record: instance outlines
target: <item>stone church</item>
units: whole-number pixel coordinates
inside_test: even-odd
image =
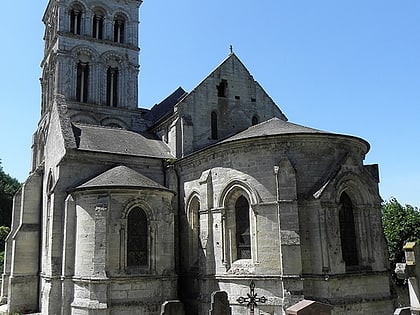
[[[138,28],[140,0],[50,0],[43,17],[45,28],[41,84],[42,88],[41,117],[33,139],[31,173],[14,199],[12,230],[7,240],[5,264],[2,276],[1,301],[6,312],[40,312],[44,314],[159,314],[164,301],[181,300],[187,314],[208,314],[211,307],[211,294],[216,291],[226,291],[233,314],[248,314],[249,309],[237,299],[248,294],[250,281],[255,282],[255,292],[267,299],[256,307],[255,314],[285,314],[286,308],[306,298],[333,306],[333,315],[392,314],[387,257],[381,223],[378,166],[362,164],[370,144],[357,137],[326,132],[291,123],[233,52],[190,92],[179,88],[151,109],[138,108],[139,44]]]

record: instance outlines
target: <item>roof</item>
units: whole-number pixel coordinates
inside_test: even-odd
[[[194,87],[192,91],[188,92],[185,91],[180,87],[171,94],[161,102],[155,105],[151,108],[150,113],[145,117],[150,120],[151,120],[153,124],[156,124],[159,120],[168,115],[174,112],[173,110],[175,106],[185,99],[194,92],[207,80],[215,74],[217,70],[224,66],[228,66],[228,62],[233,62],[239,64],[254,81],[256,85],[260,87],[263,93],[275,104],[275,103],[272,99],[259,83],[253,79],[253,77],[247,68],[243,63],[236,55],[235,53],[231,53],[218,65],[203,79]],[[287,118],[278,106],[276,107],[282,117],[286,120]]]
[[[174,107],[182,97],[183,97],[188,93],[185,91],[180,87],[177,89],[162,101],[159,103],[154,105],[147,116],[147,120],[148,119],[154,123],[156,122],[163,117],[172,112]]]
[[[265,136],[281,135],[286,134],[330,134],[330,133],[323,131],[303,126],[285,121],[275,117],[256,125],[252,126],[245,130],[222,141],[223,142],[227,142],[249,138]]]
[[[97,188],[137,188],[147,189],[170,190],[165,187],[147,177],[128,167],[124,166],[117,166],[110,169],[79,186],[74,189],[77,190],[81,190]]]
[[[139,133],[122,129],[99,126],[77,124],[73,124],[73,133],[76,140],[77,149],[98,152],[103,152],[115,154],[121,154],[157,158],[173,158],[168,147],[159,139],[154,135],[147,133]]]

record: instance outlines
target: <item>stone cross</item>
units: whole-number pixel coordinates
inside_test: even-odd
[[[253,280],[251,280],[249,287],[250,287],[250,291],[251,292],[247,293],[247,297],[239,297],[237,300],[240,304],[247,303],[247,306],[250,311],[250,315],[254,315],[254,309],[257,305],[257,301],[259,303],[265,303],[267,302],[267,298],[265,296],[257,297],[257,292],[256,294],[254,290],[255,288],[255,284]]]

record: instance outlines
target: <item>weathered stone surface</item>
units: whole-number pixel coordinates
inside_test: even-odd
[[[245,314],[247,308],[238,304],[237,297],[247,295],[249,280],[255,281],[257,294],[267,297],[266,303],[257,307],[259,313],[282,314],[286,308],[305,298],[328,302],[334,315],[388,314],[392,312],[387,263],[382,232],[377,167],[362,164],[370,145],[360,138],[330,133],[291,123],[235,54],[231,54],[189,93],[180,88],[150,110],[137,108],[138,44],[139,1],[81,0],[50,1],[45,14],[45,53],[43,61],[41,118],[33,139],[33,164],[30,176],[15,198],[12,231],[7,241],[1,298],[12,311],[38,310],[45,314],[159,314],[163,301],[181,299],[188,314],[208,314],[211,307],[211,292],[225,291],[233,314]],[[354,224],[342,219],[344,209],[350,209]],[[350,256],[345,249],[347,241],[356,245]],[[130,221],[130,214],[135,212],[143,219]],[[98,33],[96,21],[103,21],[101,37]],[[354,231],[354,236],[345,235],[344,225]],[[345,193],[351,205],[341,202]]]

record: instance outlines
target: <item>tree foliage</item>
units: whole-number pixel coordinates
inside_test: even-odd
[[[10,226],[11,222],[11,216],[13,200],[13,196],[20,187],[20,183],[14,178],[4,172],[0,162],[0,226]]]
[[[5,242],[6,238],[10,231],[10,227],[0,226],[0,273],[2,273],[3,269],[4,254]]]
[[[0,251],[2,251],[4,250],[5,242],[6,238],[10,231],[10,227],[0,226]]]
[[[409,205],[402,206],[395,198],[391,198],[390,200],[383,203],[382,206],[382,218],[385,236],[388,246],[390,263],[393,269],[396,263],[404,262],[405,257],[403,247],[406,242],[420,240],[420,210],[416,207]]]

